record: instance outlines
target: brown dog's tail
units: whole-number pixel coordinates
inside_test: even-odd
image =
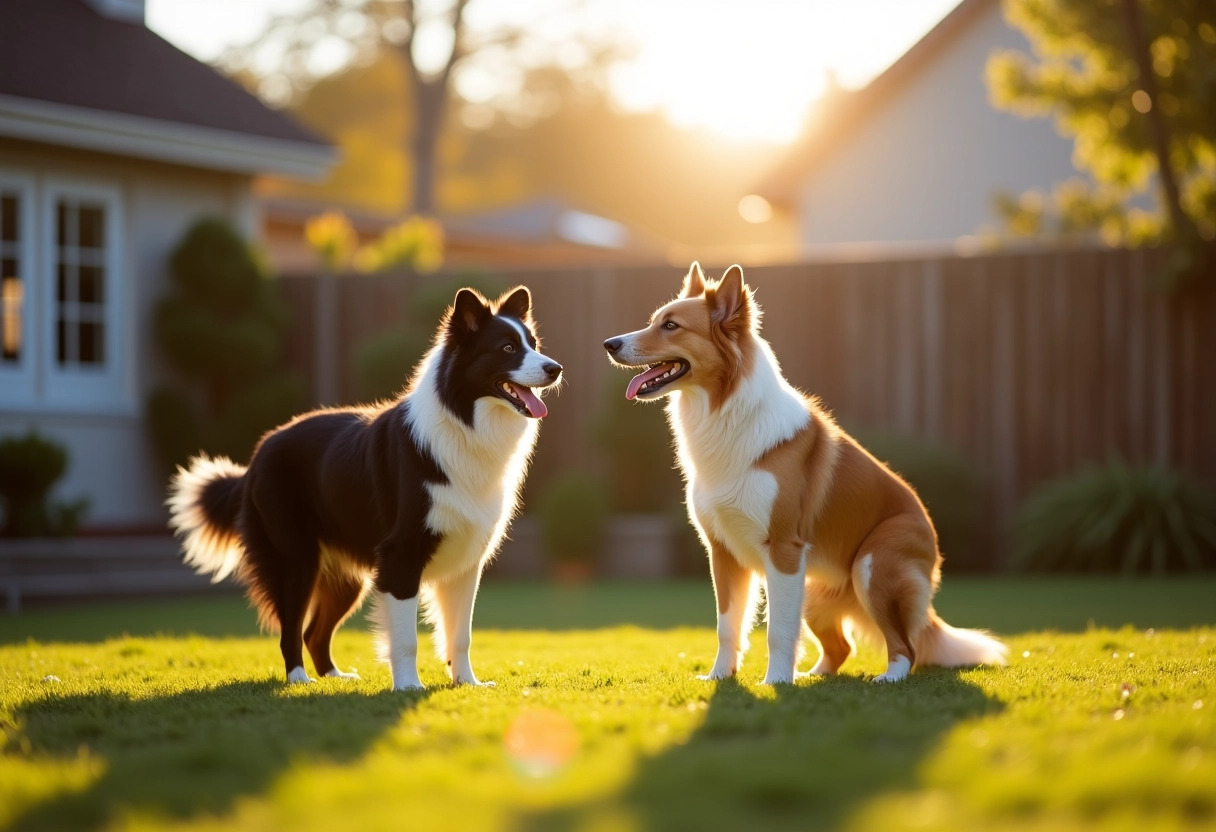
[[[188,469],[179,467],[170,484],[167,504],[170,510],[170,525],[182,542],[185,562],[201,574],[211,574],[213,583],[218,582],[233,572],[240,563],[242,554],[237,529],[245,469],[224,457],[211,458],[201,455],[191,460]]]
[[[949,667],[962,667],[984,665],[1007,665],[1008,647],[985,631],[981,630],[955,628],[943,621],[934,610],[930,609],[928,624],[917,639],[916,656],[918,665],[933,665]]]

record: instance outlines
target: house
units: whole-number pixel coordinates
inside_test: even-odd
[[[251,187],[254,176],[265,172],[319,178],[333,161],[333,148],[220,75],[167,43],[144,26],[144,0],[0,0],[4,45],[0,55],[0,436],[34,429],[68,447],[71,468],[59,491],[67,498],[86,496],[92,505],[85,523],[95,529],[163,527],[163,489],[143,427],[143,402],[161,368],[151,333],[153,308],[167,287],[167,255],[196,218],[219,215],[252,239],[260,227]]]
[[[1072,142],[1058,133],[1049,119],[1026,119],[991,106],[984,67],[992,52],[1007,49],[1030,52],[1026,37],[1004,20],[1000,0],[963,0],[924,37],[867,86],[855,92],[836,93],[821,109],[816,125],[764,182],[758,192],[779,208],[796,214],[800,252],[806,256],[857,252],[951,249],[999,226],[992,198],[999,192],[1018,194],[1035,187],[1046,192],[1054,184],[1078,174],[1072,163]]]

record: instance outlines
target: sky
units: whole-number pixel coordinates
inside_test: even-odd
[[[812,103],[823,93],[832,77],[844,87],[861,87],[893,62],[957,4],[958,0],[573,0],[579,5],[578,24],[592,32],[610,32],[626,43],[630,54],[610,74],[609,87],[614,97],[626,110],[660,110],[677,125],[710,129],[727,138],[787,143],[796,139]],[[308,0],[147,0],[147,25],[180,48],[207,62],[227,47],[256,37],[270,15],[296,9]],[[571,0],[472,0],[465,13],[470,30],[488,30],[501,23],[523,21],[542,27],[562,17],[554,10],[569,7]],[[451,41],[438,26],[420,34],[416,56],[422,60],[443,60]],[[339,43],[319,58],[335,66],[344,59],[344,51]],[[473,72],[456,82],[476,92],[478,78]]]

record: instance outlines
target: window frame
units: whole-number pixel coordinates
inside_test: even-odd
[[[41,299],[39,361],[44,387],[39,403],[55,410],[102,412],[131,412],[134,406],[129,387],[131,376],[128,366],[124,321],[130,304],[127,297],[132,281],[125,279],[123,203],[120,188],[109,183],[48,178],[42,187],[41,216],[42,255],[39,273],[41,277]],[[104,274],[103,315],[104,333],[102,366],[60,365],[57,354],[58,284],[59,248],[57,236],[59,202],[99,204],[103,208]]]
[[[28,405],[36,403],[39,396],[38,381],[38,363],[41,350],[40,327],[40,292],[37,278],[38,272],[39,243],[36,231],[36,190],[34,177],[17,171],[0,169],[0,190],[18,193],[18,243],[20,250],[18,275],[23,285],[23,304],[21,320],[22,342],[19,360],[14,363],[0,361],[0,405]]]

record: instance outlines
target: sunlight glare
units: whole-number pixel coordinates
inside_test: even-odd
[[[454,42],[454,33],[446,21],[438,19],[430,19],[422,22],[415,33],[412,48],[413,61],[424,74],[437,74],[442,70],[451,55]]]
[[[470,2],[465,19],[467,31],[484,35],[509,27],[522,28],[549,44],[559,44],[556,54],[530,55],[526,38],[519,59],[532,66],[554,60],[570,71],[585,55],[579,37],[616,43],[625,57],[608,71],[608,91],[624,109],[636,112],[659,111],[680,126],[706,129],[735,140],[789,143],[801,132],[813,102],[825,91],[830,73],[846,88],[861,87],[903,53],[959,1],[955,0],[753,0],[746,4],[725,0],[574,0],[516,0],[508,3]],[[225,46],[250,39],[271,15],[301,9],[308,0],[147,0],[149,26],[206,60],[214,58]],[[452,0],[419,0],[426,20],[417,31],[413,53],[424,73],[438,73],[452,52],[452,32],[445,20]],[[467,62],[454,81],[478,103],[520,95],[520,67],[495,65],[490,54],[481,77],[461,82],[460,75],[482,63],[481,58]],[[340,50],[328,44],[316,58],[316,69],[326,69],[344,60]],[[351,32],[358,21],[345,20],[340,30]]]
[[[757,194],[749,194],[741,199],[738,205],[738,212],[747,223],[758,224],[769,221],[773,215],[772,207],[768,200]]]

